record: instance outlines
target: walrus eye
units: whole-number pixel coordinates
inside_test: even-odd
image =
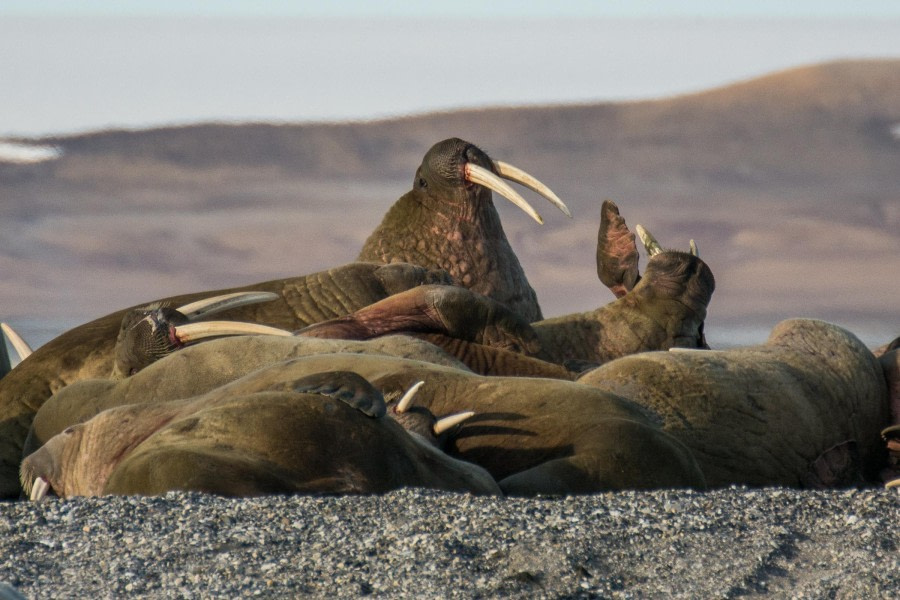
[[[418,183],[419,187],[424,189],[425,188],[427,187],[427,183],[425,179],[420,177],[418,181]]]

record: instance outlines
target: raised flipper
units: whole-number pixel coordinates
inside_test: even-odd
[[[609,200],[604,200],[601,210],[601,221],[599,229],[596,255],[597,271],[600,281],[610,289],[617,298],[621,297],[631,290],[640,278],[638,265],[639,257],[634,234],[628,228],[615,203]]]

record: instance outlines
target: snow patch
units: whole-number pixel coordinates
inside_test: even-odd
[[[0,140],[0,162],[23,164],[35,163],[58,159],[62,156],[63,152],[62,148],[56,146],[27,144]]]
[[[891,126],[890,131],[892,136],[896,139],[900,140],[900,123],[895,123],[895,124]]]

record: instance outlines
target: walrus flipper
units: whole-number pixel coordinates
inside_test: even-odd
[[[373,418],[383,417],[386,413],[386,405],[382,393],[364,378],[356,373],[349,371],[334,371],[314,374],[300,378],[294,382],[292,388],[295,392],[320,394],[340,401]]]
[[[610,289],[618,299],[631,290],[640,278],[638,265],[639,257],[634,233],[629,230],[615,203],[609,200],[604,200],[601,211],[601,223],[599,229],[596,255],[597,271],[600,281]]]

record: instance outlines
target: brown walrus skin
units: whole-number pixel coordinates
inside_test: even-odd
[[[670,250],[654,249],[643,276],[639,273],[637,248],[634,235],[628,228],[615,203],[605,200],[602,205],[596,257],[598,278],[613,292],[617,300],[591,311],[561,316],[532,323],[541,347],[538,358],[560,364],[575,361],[595,366],[626,355],[675,347],[706,348],[703,327],[708,306],[715,288],[715,280],[709,266],[693,253]]]
[[[652,352],[620,358],[583,375],[578,381],[628,398],[660,415],[657,424],[692,450],[710,486],[723,486],[732,484],[819,487],[843,486],[876,480],[885,455],[879,433],[888,421],[888,389],[883,368],[873,354],[852,334],[836,325],[812,319],[791,319],[776,325],[765,345],[717,351]]]
[[[465,369],[463,364],[430,343],[406,336],[389,336],[366,342],[294,337],[251,335],[209,341],[200,345],[209,347],[190,346],[148,367],[134,376],[117,381],[109,379],[86,379],[68,386],[49,398],[36,413],[24,445],[23,456],[31,454],[51,438],[70,426],[87,420],[105,409],[126,404],[157,402],[194,397],[236,380],[251,372],[275,363],[312,354],[351,353],[372,353],[419,359],[454,368]],[[20,492],[16,481],[16,497]]]
[[[506,237],[498,214],[493,204],[491,190],[467,180],[465,170],[469,163],[496,173],[494,163],[486,153],[474,145],[458,138],[451,138],[437,143],[429,149],[415,175],[412,189],[395,202],[367,240],[358,256],[358,260],[389,263],[399,261],[447,271],[457,283],[504,304],[530,322],[543,318],[536,295]]]
[[[650,423],[653,416],[625,399],[577,383],[546,379],[480,376],[459,369],[382,355],[336,353],[307,356],[263,367],[226,386],[230,395],[252,394],[313,373],[332,370],[350,370],[362,375],[387,397],[395,397],[418,381],[426,381],[416,396],[416,403],[439,417],[470,409],[477,414],[460,426],[448,441],[445,449],[450,455],[483,466],[498,481],[505,494],[584,493],[623,488],[704,487],[704,480],[695,461],[685,447]],[[216,371],[221,363],[234,364],[232,354],[252,350],[262,352],[266,345],[282,348],[295,338],[253,336],[213,341],[181,350],[124,381],[110,383],[102,395],[90,389],[89,397],[105,402],[94,410],[135,402],[159,402],[201,394],[222,383],[203,382],[200,372]],[[58,394],[59,402],[48,403],[42,411],[53,408],[56,418],[74,408],[74,421],[90,417],[82,412],[86,404],[74,392],[90,383],[85,381]],[[44,421],[39,414],[34,424]]]
[[[137,306],[110,314],[66,332],[42,346],[0,380],[0,498],[18,495],[17,473],[24,440],[34,415],[47,398],[69,384],[85,379],[110,376],[113,371],[115,347],[124,316]],[[280,296],[277,300],[238,308],[222,313],[219,318],[260,323],[288,330],[298,329],[312,323],[346,314],[395,293],[426,283],[451,283],[446,273],[406,264],[383,265],[368,263],[353,263],[306,276],[270,281],[237,288],[181,295],[155,301],[159,303],[177,306],[216,295],[237,291],[270,291]]]
[[[123,406],[106,410],[84,423],[69,427],[23,461],[21,472],[26,493],[39,476],[61,497],[113,494],[160,494],[172,490],[197,491],[230,496],[250,496],[285,493],[379,493],[402,487],[422,487],[487,494],[501,493],[491,476],[475,465],[452,459],[384,414],[384,401],[380,393],[354,373],[319,374],[311,386],[308,378],[279,382],[277,389],[243,394],[218,389],[194,399]],[[343,378],[334,386],[322,385],[335,376]]]

